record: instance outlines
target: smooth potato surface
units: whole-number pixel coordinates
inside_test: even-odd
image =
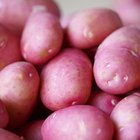
[[[44,105],[48,108],[54,111],[71,105],[80,104],[84,104],[87,100],[89,96],[91,91],[93,75],[92,74],[92,65],[89,59],[86,55],[85,53],[80,50],[72,48],[69,48],[65,49],[61,52],[54,58],[45,65],[41,73],[41,91],[40,93],[41,99]]]
[[[104,140],[102,139],[108,140],[112,140],[113,132],[113,124],[111,120],[108,115],[107,115],[103,112],[95,107],[86,105],[74,105],[76,106],[71,106],[57,111],[52,114],[47,118],[46,119],[43,124],[41,130],[43,138],[43,140],[89,140]]]

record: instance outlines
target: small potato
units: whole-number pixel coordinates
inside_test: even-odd
[[[6,128],[9,122],[9,115],[5,106],[3,102],[0,100],[0,128]]]
[[[85,53],[80,50],[73,48],[66,48],[61,52],[54,58],[47,63],[44,67],[41,73],[41,94],[40,92],[41,99],[44,105],[49,109],[54,111],[71,105],[80,104],[84,104],[87,100],[89,96],[91,91],[93,75],[92,74],[92,65],[89,59],[86,55]]]
[[[38,92],[39,84],[40,79],[38,74],[36,70],[33,65],[27,62],[16,62],[11,64],[10,64],[1,70],[0,75],[0,81],[1,79],[0,86],[0,98],[5,105],[10,117],[10,120],[8,126],[9,129],[13,129],[18,127],[22,125],[29,117],[36,103],[36,100],[38,96]]]
[[[24,140],[24,138],[22,137],[20,137],[12,132],[9,131],[4,129],[0,128],[0,140]]]
[[[112,140],[113,132],[114,131],[113,124],[111,120],[108,115],[105,114],[105,113],[98,109],[92,106],[84,105],[77,105],[68,107],[61,109],[59,110],[50,115],[44,122],[41,129],[43,140]]]
[[[93,92],[89,98],[88,102],[87,103],[87,104],[92,105],[100,109],[106,113],[106,114],[110,115],[113,109],[121,99],[122,98],[117,97],[117,96],[106,93],[102,91],[95,91],[97,92]]]
[[[122,22],[120,18],[117,13],[110,9],[104,8],[91,8],[93,9],[88,9],[81,11],[80,11],[77,13],[75,13],[70,22],[68,25],[67,32],[67,34],[69,41],[74,47],[83,49],[90,48],[91,48],[100,44],[105,38],[106,37],[115,30],[121,27],[122,26]]]
[[[111,114],[111,118],[113,121],[115,125],[115,139],[118,140],[139,140],[140,138],[140,105],[140,93],[137,92],[130,95],[129,95],[123,99],[116,105]]]
[[[60,51],[63,39],[63,31],[62,29],[58,18],[52,14],[48,13],[45,11],[41,11],[33,13],[32,13],[28,20],[23,31],[22,37],[21,40],[21,46],[22,54],[25,60],[34,64],[39,65],[46,63],[49,60],[53,57]]]
[[[29,122],[18,130],[18,135],[23,136],[25,140],[43,140],[41,133],[41,128],[44,121],[45,120],[35,120],[37,121]]]
[[[140,30],[136,28],[128,26],[125,26],[121,28],[114,32],[103,41],[98,48],[95,55],[95,60],[93,70],[95,78],[95,80],[99,88],[100,88],[104,91],[113,94],[124,94],[136,88],[140,87],[140,36]]]
[[[22,57],[20,47],[20,39],[14,34],[8,30],[0,24],[0,70],[2,69],[7,65],[14,62],[22,60]]]
[[[0,17],[0,23],[6,27],[11,31],[19,35],[21,35],[23,29],[27,19],[32,12],[33,11],[38,11],[44,9],[45,9],[49,12],[50,12],[59,17],[60,17],[60,10],[56,2],[52,0],[0,0],[0,10],[1,8]]]

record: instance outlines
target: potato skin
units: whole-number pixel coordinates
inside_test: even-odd
[[[106,113],[106,114],[110,115],[113,109],[121,99],[122,98],[117,97],[119,96],[112,95],[108,93],[106,93],[102,91],[93,91],[89,98],[89,99],[87,103],[87,104],[92,105],[100,109]]]
[[[22,54],[25,60],[34,64],[39,65],[43,64],[45,63],[56,55],[60,50],[62,45],[63,39],[63,31],[58,18],[52,14],[49,13],[45,11],[40,11],[38,12],[32,13],[27,21],[27,22],[23,31],[22,37],[21,40],[21,46]]]
[[[91,48],[100,44],[105,38],[106,37],[115,30],[121,27],[122,26],[122,22],[120,18],[117,13],[110,9],[104,8],[91,8],[93,9],[88,9],[80,11],[77,13],[75,13],[68,25],[67,30],[67,34],[69,41],[74,47],[83,49],[90,48]]]
[[[44,121],[45,120],[34,120],[36,121],[28,122],[27,121],[26,125],[23,125],[18,131],[18,135],[23,136],[25,140],[43,140],[42,137],[41,132],[41,128]]]
[[[108,115],[107,115],[103,112],[95,107],[86,105],[77,105],[68,107],[61,109],[59,110],[50,115],[44,122],[42,126],[41,131],[43,138],[43,140],[79,140],[104,140],[102,139],[108,140],[112,140],[113,132],[113,124],[111,120]]]
[[[85,53],[80,50],[72,48],[66,48],[61,52],[54,58],[45,65],[41,73],[41,88],[40,93],[41,99],[44,105],[51,110],[55,111],[56,110],[72,105],[79,104],[84,104],[87,100],[90,94],[91,90],[93,76],[92,73],[92,65],[88,57],[87,57]]]
[[[21,35],[22,31],[27,20],[32,11],[36,11],[41,9],[45,9],[49,12],[50,12],[59,17],[60,17],[60,10],[56,2],[52,0],[0,0],[1,6],[0,19],[0,23],[6,27],[11,31],[19,35]]]
[[[140,25],[140,1],[138,0],[122,0],[124,1],[120,0],[112,0],[112,2],[114,6],[113,9],[114,7],[114,9],[118,14],[121,18],[123,22],[124,25],[134,25],[139,27]]]
[[[20,41],[19,37],[18,37],[3,26],[0,23],[0,70],[4,68],[7,65],[14,62],[22,60],[22,57],[20,47]]]
[[[115,125],[115,136],[116,140],[136,140],[140,139],[140,132],[139,134],[140,128],[140,110],[140,93],[138,92],[132,93],[134,94],[129,95],[123,99],[116,105],[111,114],[111,118],[113,121]]]
[[[8,126],[9,120],[9,115],[5,105],[4,104],[0,99],[0,128],[6,128]]]
[[[104,91],[113,94],[123,94],[128,92],[136,88],[140,87],[140,77],[137,75],[140,75],[140,62],[139,64],[140,56],[140,30],[136,28],[128,26],[121,28],[114,32],[103,41],[98,48],[96,53],[95,56],[95,60],[93,70],[95,78],[95,80],[98,86]]]
[[[12,132],[9,131],[4,129],[0,128],[0,139],[3,140],[25,140],[21,137],[20,137]]]
[[[38,96],[38,92],[39,84],[40,79],[38,74],[36,70],[33,65],[27,62],[16,62],[7,66],[1,70],[0,75],[1,82],[0,85],[0,98],[5,105],[10,117],[10,120],[8,126],[9,129],[13,129],[18,127],[22,125],[29,117],[36,103],[36,100]]]

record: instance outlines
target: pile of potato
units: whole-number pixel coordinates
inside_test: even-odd
[[[117,0],[111,2],[115,4],[112,9],[100,7],[89,8],[73,13],[67,16],[63,16],[60,8],[56,2],[52,0],[0,0],[0,140],[140,140],[140,47],[140,0]],[[126,13],[130,10],[132,12]]]

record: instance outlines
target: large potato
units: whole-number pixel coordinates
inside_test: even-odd
[[[78,48],[90,48],[99,45],[103,40],[106,37],[115,30],[122,26],[122,22],[120,18],[117,13],[110,9],[104,8],[91,8],[93,9],[88,9],[80,11],[79,12],[74,14],[74,15],[69,22],[67,29],[67,34],[69,42],[75,47]]]
[[[0,0],[0,10],[1,8],[0,17],[0,23],[1,23],[5,26],[10,30],[18,34],[22,34],[21,33],[27,20],[29,16],[32,11],[37,11],[41,9],[45,9],[49,12],[53,13],[55,15],[60,16],[60,11],[58,7],[56,2],[52,0]]]
[[[94,70],[94,74],[97,85],[104,91],[113,94],[123,94],[127,92],[136,88],[140,87],[140,36],[140,31],[136,28],[128,26],[126,26],[121,28],[114,32],[103,41],[98,48],[96,53],[95,55]]]
[[[38,12],[32,13],[27,22],[23,31],[22,37],[21,40],[21,46],[22,54],[25,60],[30,62],[34,64],[43,64],[45,63],[53,57],[60,51],[63,39],[63,31],[58,18],[52,14],[49,13],[45,11],[40,11]]]
[[[113,132],[114,131],[113,124],[111,120],[108,115],[105,114],[105,113],[98,109],[92,106],[84,105],[74,105],[76,106],[72,106],[62,109],[59,110],[50,115],[44,122],[42,126],[41,131],[43,138],[43,140],[112,140]]]
[[[113,121],[115,125],[115,136],[116,140],[139,140],[140,138],[140,106],[140,93],[136,92],[128,96],[123,99],[116,105],[111,114],[111,118]]]
[[[0,70],[6,66],[7,65],[14,62],[19,61],[23,58],[22,57],[20,47],[20,39],[14,34],[8,30],[0,24]]]
[[[92,73],[92,65],[89,59],[86,55],[85,53],[80,50],[72,48],[69,48],[65,49],[59,54],[45,65],[41,73],[41,83],[42,81],[41,88],[41,93],[40,93],[43,104],[48,108],[52,110],[56,110],[72,105],[78,104],[82,104],[86,102],[90,94],[91,90],[93,76]]]
[[[5,105],[9,114],[10,118],[10,119],[8,127],[10,129],[16,128],[23,124],[28,118],[30,115],[35,105],[37,97],[38,97],[39,80],[39,76],[36,70],[33,65],[27,62],[16,62],[11,64],[10,64],[1,70],[0,75],[0,98]]]

